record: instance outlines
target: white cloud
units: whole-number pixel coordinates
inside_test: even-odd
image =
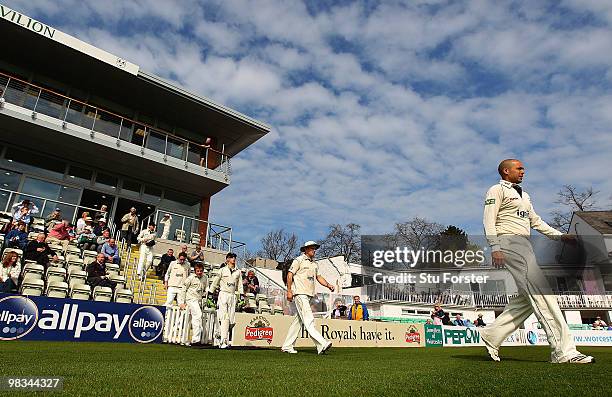
[[[320,237],[329,223],[361,222],[365,233],[386,232],[395,223],[417,215],[480,232],[482,195],[497,179],[496,164],[505,157],[521,157],[527,166],[526,189],[531,192],[541,216],[554,207],[554,194],[562,185],[593,186],[608,198],[612,192],[608,169],[612,169],[612,98],[608,95],[612,72],[611,6],[605,1],[564,1],[564,11],[529,1],[507,3],[482,0],[452,2],[383,2],[369,11],[360,2],[310,14],[301,1],[212,1],[205,4],[145,1],[130,2],[56,1],[11,1],[7,4],[140,65],[144,70],[175,79],[189,89],[271,123],[273,131],[233,160],[233,184],[212,200],[212,220],[234,226],[237,238],[253,244],[270,229],[280,227],[298,232],[304,239]],[[567,11],[578,15],[571,24]],[[62,17],[65,9],[71,9],[70,18]]]

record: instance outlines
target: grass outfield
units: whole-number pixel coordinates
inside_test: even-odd
[[[404,396],[426,394],[432,396],[454,394],[463,396],[489,394],[500,395],[594,395],[606,395],[612,368],[612,348],[582,347],[580,351],[597,357],[597,363],[588,365],[556,365],[548,363],[549,347],[506,347],[501,349],[502,363],[488,361],[483,348],[439,348],[417,349],[335,348],[323,356],[317,356],[314,349],[299,349],[300,353],[295,355],[284,354],[277,350],[229,350],[185,348],[180,346],[66,342],[16,342],[0,342],[2,358],[1,376],[64,376],[64,395],[160,396],[213,395],[263,397],[271,396],[384,395]],[[12,393],[21,396],[29,393]]]

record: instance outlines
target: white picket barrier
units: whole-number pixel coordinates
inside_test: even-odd
[[[166,309],[166,318],[163,339],[164,343],[187,345],[190,344],[191,336],[191,317],[188,310],[182,310],[177,306],[173,306]],[[216,310],[214,309],[205,307],[202,311],[202,333],[201,344],[215,344],[215,333],[218,329],[216,318]]]
[[[216,345],[218,343],[218,339],[215,344],[215,333],[218,332],[219,325],[217,321],[216,314],[216,310],[212,308],[204,308],[202,312],[202,338],[201,343],[206,344]]]
[[[177,306],[173,306],[166,309],[166,318],[163,339],[164,342],[174,344],[187,344],[189,341],[188,337],[189,332],[190,316],[188,310],[182,310]]]

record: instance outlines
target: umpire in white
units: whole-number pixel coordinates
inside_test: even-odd
[[[584,355],[577,351],[567,324],[559,307],[556,298],[536,260],[529,238],[531,227],[550,238],[575,242],[575,236],[565,235],[545,223],[535,212],[529,196],[519,184],[523,181],[525,170],[522,163],[515,159],[506,159],[499,164],[498,171],[502,179],[488,190],[484,205],[484,221],[485,234],[492,251],[492,259],[495,267],[506,267],[514,278],[520,295],[510,300],[503,313],[498,316],[492,324],[480,330],[480,334],[490,356],[495,361],[500,361],[499,348],[503,341],[523,323],[534,312],[545,332],[552,350],[551,359],[552,363],[594,363],[593,357]]]
[[[318,268],[314,259],[316,250],[320,247],[315,241],[307,241],[299,250],[304,253],[295,259],[294,259],[287,275],[287,300],[295,302],[297,313],[290,327],[283,345],[281,349],[284,352],[294,354],[298,352],[293,348],[303,326],[315,344],[318,354],[323,354],[332,346],[331,342],[324,339],[320,333],[315,327],[313,314],[310,305],[310,300],[315,294],[315,279],[322,285],[326,287],[333,292],[335,288],[325,280],[318,272]]]
[[[202,299],[208,285],[208,279],[204,272],[203,265],[199,263],[194,266],[194,273],[187,277],[184,281],[178,297],[179,306],[182,310],[187,309],[189,310],[191,317],[192,334],[191,337],[191,345],[201,345],[202,329],[202,312],[201,305]]]
[[[220,290],[217,303],[218,304],[217,315],[220,327],[220,339],[219,348],[224,349],[231,345],[230,332],[230,328],[233,328],[235,321],[236,293],[239,287],[242,288],[242,272],[236,268],[236,254],[231,252],[226,255],[226,263],[222,266],[218,275],[214,278],[212,283],[207,292],[212,294],[218,287]]]

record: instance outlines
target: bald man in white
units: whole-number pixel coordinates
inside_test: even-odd
[[[531,228],[553,239],[575,242],[575,236],[565,235],[547,224],[536,214],[529,196],[519,184],[523,181],[525,170],[522,163],[515,159],[506,159],[499,164],[498,171],[502,179],[488,190],[484,205],[484,224],[485,234],[492,251],[492,259],[495,267],[506,267],[514,278],[520,295],[510,300],[503,313],[491,324],[479,332],[492,360],[500,361],[499,348],[503,341],[523,323],[533,312],[546,333],[552,350],[550,359],[554,363],[590,363],[595,361],[593,357],[582,354],[577,351],[567,324],[558,305],[557,300],[536,260],[529,238]]]

